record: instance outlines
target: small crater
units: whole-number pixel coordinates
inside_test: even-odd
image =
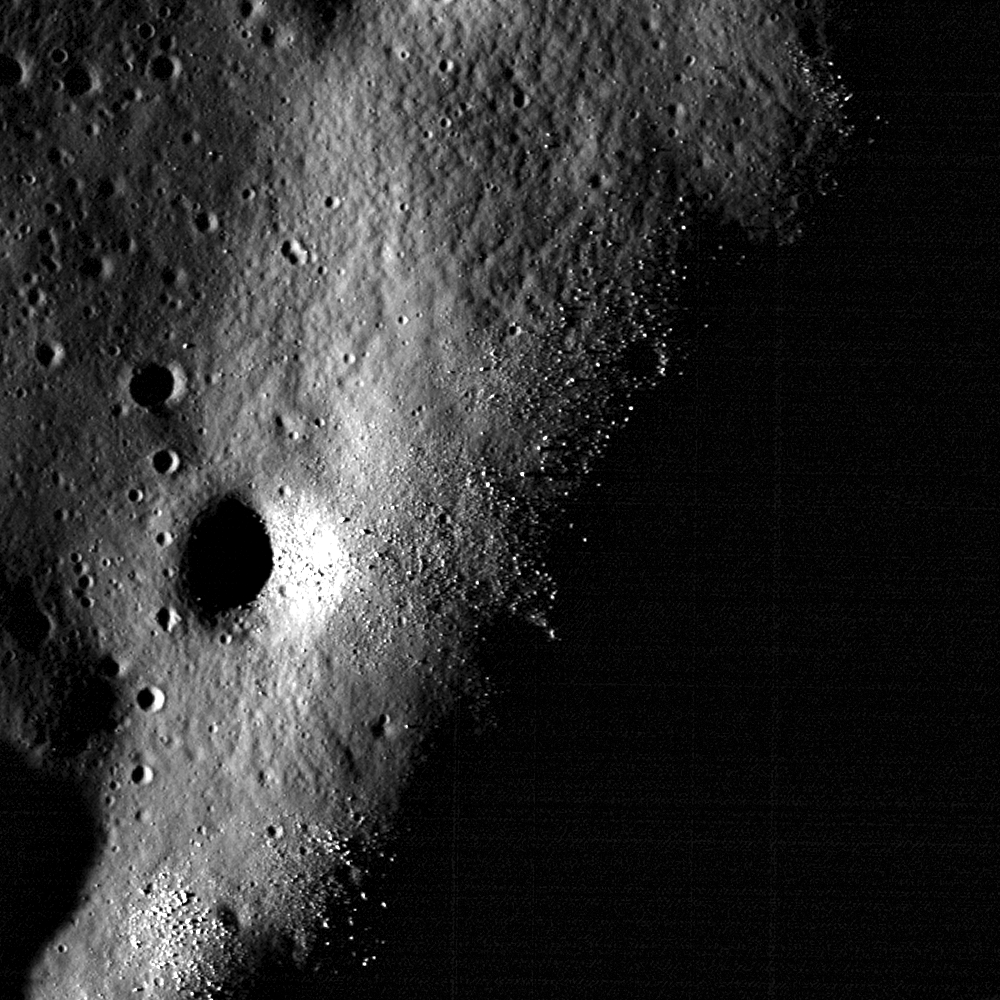
[[[294,265],[301,263],[305,258],[306,252],[300,243],[296,239],[291,239],[283,242],[281,249],[281,253],[288,261]]]
[[[166,266],[161,271],[161,281],[168,287],[176,287],[186,283],[186,273],[183,268],[171,266]]]
[[[61,711],[51,721],[49,736],[52,745],[67,753],[79,753],[87,748],[96,746],[102,735],[112,733],[122,718],[118,703],[118,698],[112,686],[103,679],[88,672],[73,670],[67,662],[66,668],[59,677],[59,693],[57,697],[61,700]]]
[[[94,90],[97,85],[95,77],[89,68],[81,64],[75,64],[69,68],[63,77],[63,83],[67,94],[73,98],[82,97]]]
[[[19,60],[5,54],[0,54],[0,87],[13,87],[19,85],[24,78],[24,70]]]
[[[155,713],[162,710],[165,703],[165,695],[163,691],[157,687],[153,686],[148,686],[143,688],[137,693],[136,700],[137,705],[143,712]]]
[[[225,904],[219,904],[215,910],[215,918],[225,931],[238,932],[240,929],[240,922],[236,913],[233,908]]]
[[[97,674],[106,679],[112,680],[117,678],[122,674],[123,670],[122,666],[116,658],[110,655],[107,655],[99,661],[96,670]]]
[[[273,551],[264,521],[253,509],[236,496],[225,496],[197,517],[192,526],[181,564],[182,579],[190,600],[206,618],[212,619],[225,612],[249,606],[262,591],[273,571]]]
[[[168,607],[161,607],[156,614],[157,624],[165,631],[170,634],[180,621],[180,617],[174,608]]]
[[[21,647],[31,652],[35,652],[51,637],[54,630],[52,620],[38,605],[31,585],[28,580],[23,580],[10,591],[0,595],[0,627],[7,631]]]
[[[194,219],[195,228],[202,233],[213,233],[217,231],[219,227],[219,221],[217,215],[214,213],[202,211],[197,214]]]
[[[61,344],[55,341],[43,341],[36,346],[35,351],[35,358],[39,365],[46,369],[50,370],[59,367],[63,362],[65,358],[65,349]]]
[[[168,401],[174,393],[176,380],[174,374],[168,367],[157,364],[148,364],[137,370],[133,375],[129,384],[129,393],[134,402],[143,408],[150,409],[162,405]]]
[[[131,772],[130,777],[133,784],[142,786],[150,784],[153,779],[153,770],[147,765],[136,765]]]
[[[153,59],[150,64],[150,74],[156,80],[165,82],[176,78],[180,72],[180,63],[176,58],[165,54],[160,54]]]
[[[94,280],[107,280],[113,275],[113,263],[110,257],[102,256],[86,257],[80,265],[79,270],[81,276]]]
[[[180,458],[178,454],[171,449],[161,449],[154,453],[151,459],[152,466],[156,472],[162,475],[170,475],[176,472],[180,465]]]

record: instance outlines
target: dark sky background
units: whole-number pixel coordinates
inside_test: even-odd
[[[733,239],[688,302],[706,322],[690,362],[637,401],[637,415],[615,441],[597,476],[605,484],[574,512],[577,529],[563,552],[558,644],[510,653],[517,724],[451,755],[448,779],[427,806],[440,836],[424,833],[408,846],[423,864],[390,898],[400,936],[378,959],[391,995],[439,995],[441,969],[454,997],[564,997],[985,998],[997,996],[996,738],[996,421],[998,14],[988,3],[912,7],[840,3],[829,10],[831,55],[851,98],[854,149],[835,169],[838,189],[805,209],[806,236],[795,246],[754,252],[734,270],[741,248]]]

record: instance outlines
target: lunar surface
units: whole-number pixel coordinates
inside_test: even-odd
[[[379,885],[409,798],[458,704],[489,708],[492,677],[481,667],[484,642],[516,624],[543,635],[558,583],[546,568],[545,539],[567,498],[582,490],[638,379],[661,379],[684,352],[671,324],[683,292],[685,234],[700,214],[733,224],[754,241],[795,241],[798,205],[843,130],[841,93],[800,43],[790,3],[623,0],[201,0],[7,0],[0,11],[0,278],[2,282],[0,712],[5,787],[38,788],[38,809],[53,804],[52,836],[24,861],[24,912],[3,917],[1,948],[5,997],[52,1000],[338,995],[378,957]]]

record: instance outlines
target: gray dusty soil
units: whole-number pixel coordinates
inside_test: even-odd
[[[70,780],[99,821],[90,864],[68,918],[8,946],[9,968],[30,967],[30,1000],[122,998],[140,987],[156,996],[235,995],[269,964],[323,975],[370,960],[371,945],[348,930],[367,904],[365,874],[371,859],[389,850],[409,782],[459,698],[484,699],[490,682],[477,668],[478,635],[504,617],[544,624],[553,586],[540,556],[546,528],[623,415],[630,385],[629,352],[647,343],[662,371],[672,361],[670,315],[684,276],[676,251],[691,205],[737,223],[754,239],[791,239],[801,179],[840,128],[839,95],[801,53],[781,3],[471,2],[44,3],[13,0],[0,11],[0,279],[2,283],[0,733],[38,780]]]

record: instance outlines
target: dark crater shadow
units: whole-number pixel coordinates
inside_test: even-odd
[[[12,637],[19,647],[29,652],[37,652],[49,637],[52,631],[52,623],[39,607],[30,582],[26,577],[12,585],[0,579],[0,627]]]
[[[26,731],[36,747],[44,746],[52,759],[71,759],[82,753],[100,752],[124,717],[120,697],[112,682],[117,675],[108,673],[104,662],[98,662],[97,651],[64,631],[61,636],[53,623],[60,618],[58,611],[48,613],[43,610],[30,577],[25,575],[12,583],[0,577],[0,634],[10,645],[4,660],[6,667],[0,693],[15,701],[24,696],[33,707],[26,720]]]
[[[97,814],[70,780],[54,778],[31,767],[10,743],[0,742],[0,827],[4,832],[4,848],[0,855],[0,997],[15,998],[26,996],[28,974],[40,951],[75,910],[87,873],[96,862],[101,837]]]
[[[168,367],[157,364],[148,364],[136,369],[129,382],[129,393],[133,401],[142,408],[156,411],[162,408],[175,392],[175,377]]]
[[[226,613],[250,606],[262,591],[273,571],[273,551],[265,523],[258,513],[238,496],[231,494],[215,501],[195,517],[186,541],[180,565],[180,587],[183,598],[206,624],[213,624]]]
[[[90,759],[107,751],[119,726],[127,716],[127,710],[113,677],[108,674],[108,660],[97,661],[92,652],[70,649],[53,651],[52,655],[39,658],[36,666],[45,678],[44,710],[39,712],[35,725],[35,735],[52,759],[71,761],[84,755]]]

